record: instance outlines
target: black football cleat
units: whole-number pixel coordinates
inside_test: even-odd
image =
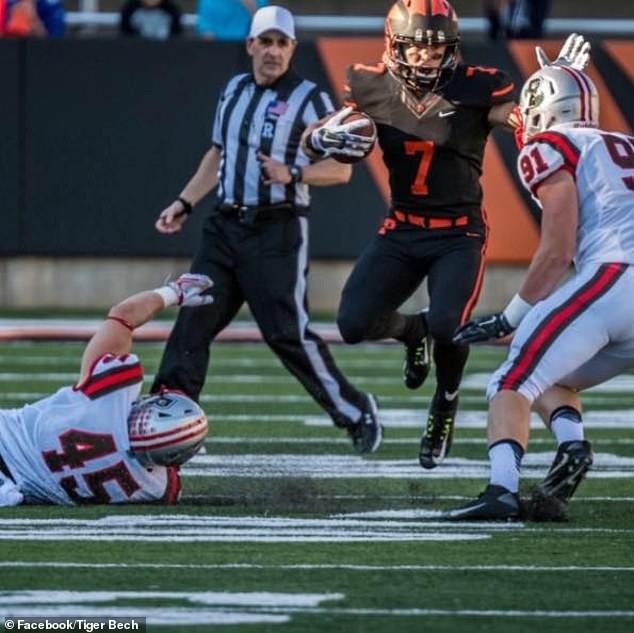
[[[545,478],[533,491],[529,507],[529,516],[532,521],[567,521],[567,504],[594,461],[590,442],[583,440],[576,440],[562,443],[559,447],[553,462]]]
[[[430,409],[426,429],[421,439],[419,453],[419,461],[421,466],[426,469],[433,469],[441,463],[449,453],[451,448],[456,414],[458,405],[458,395],[451,401],[446,401],[442,409],[438,405],[439,398],[435,394]]]
[[[518,495],[499,485],[489,484],[486,488],[477,498],[461,507],[447,512],[443,515],[444,519],[452,521],[515,521],[521,518],[521,505]]]
[[[352,440],[353,446],[356,451],[361,454],[365,454],[375,452],[379,447],[381,443],[383,435],[383,428],[378,419],[378,408],[376,398],[371,394],[367,394],[367,399],[366,406],[360,418],[355,424],[347,426],[347,430]]]
[[[431,365],[431,353],[432,339],[428,331],[424,336],[417,340],[415,344],[406,345],[406,353],[403,365],[403,379],[406,387],[413,390],[419,388],[425,381],[430,371]],[[424,313],[420,313],[420,318],[424,320]]]

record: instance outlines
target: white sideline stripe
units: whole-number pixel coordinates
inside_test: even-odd
[[[277,385],[282,384],[295,385],[296,381],[290,374],[286,373],[279,375],[234,375],[226,376],[214,374],[213,368],[206,380],[207,384],[259,384],[263,385],[270,384]],[[7,382],[14,381],[23,381],[27,379],[39,381],[66,381],[75,382],[78,376],[76,372],[58,372],[33,373],[23,372],[0,372],[0,380]],[[634,375],[625,374],[616,377],[606,382],[586,390],[585,394],[595,394],[617,393],[628,394],[634,392]],[[480,372],[466,374],[461,384],[461,390],[470,389],[480,391],[484,395],[491,373]],[[401,384],[402,379],[399,375],[389,376],[349,375],[348,379],[353,382],[363,382],[368,384],[385,385],[392,385]],[[144,378],[145,383],[153,382],[154,376],[147,373]],[[375,366],[375,362],[368,362],[363,367],[371,368]]]
[[[30,606],[26,608],[12,607],[10,614],[0,611],[0,617],[24,617],[85,619],[108,618],[146,618],[147,630],[151,630],[149,626],[207,626],[253,624],[284,624],[291,620],[290,615],[266,613],[265,606],[262,611],[253,607],[245,611],[233,611],[226,609],[213,608],[209,610],[198,608],[161,608],[152,603],[145,608],[117,607],[92,607],[85,605],[71,607],[59,606],[48,607]]]
[[[90,607],[86,605],[74,606],[47,607],[31,606],[27,608],[12,607],[9,615],[0,612],[0,616],[25,617],[53,617],[86,618],[123,617],[147,618],[147,625],[182,625],[180,626],[267,623],[281,624],[289,621],[291,615],[351,616],[426,617],[448,616],[453,617],[464,616],[490,618],[496,617],[513,618],[629,618],[634,617],[634,611],[539,611],[517,610],[513,611],[491,610],[469,610],[413,609],[380,609],[300,608],[254,607],[246,607],[240,612],[177,608],[172,606],[168,609],[157,608],[154,604],[145,608],[117,607]],[[273,615],[280,612],[284,615]]]
[[[634,572],[634,567],[616,566],[554,566],[532,565],[369,565],[347,564],[262,564],[240,563],[212,564],[195,563],[189,564],[167,563],[96,563],[61,561],[1,561],[0,568],[72,568],[127,569],[207,569],[230,570],[256,569],[263,570],[315,571],[324,570],[369,571],[445,571],[449,572],[462,571],[495,572],[554,572],[552,573],[579,571],[588,572],[620,572],[627,573]]]
[[[634,502],[634,497],[624,497],[584,496],[576,495],[571,503],[585,503],[604,502],[627,503]],[[376,499],[377,495],[373,494],[345,495],[324,495],[316,494],[315,499],[336,499],[361,500]],[[428,503],[431,495],[411,495],[407,494],[397,495],[388,495],[382,494],[380,499],[387,500],[405,500],[409,501],[420,500]],[[434,500],[441,501],[467,501],[472,499],[472,496],[458,495],[433,495]],[[208,500],[208,495],[192,494],[185,494],[180,498],[185,501],[194,500]],[[230,498],[230,495],[213,495],[221,498],[226,497]]]
[[[299,478],[332,479],[371,478],[390,479],[411,478],[419,480],[467,478],[488,479],[490,470],[488,460],[471,459],[452,457],[445,460],[442,468],[431,471],[422,471],[416,459],[397,459],[393,460],[365,459],[357,455],[341,454],[310,455],[287,453],[270,454],[234,454],[198,455],[182,468],[182,475],[186,477],[204,477],[253,478],[255,473],[262,478]],[[624,457],[606,453],[596,453],[593,469],[587,474],[590,479],[634,479],[634,457]],[[524,478],[539,479],[544,477],[555,455],[554,451],[541,453],[527,453],[521,472]]]
[[[0,539],[9,540],[141,540],[157,535],[156,541],[169,540],[175,536],[189,540],[210,540],[208,536],[218,536],[217,540],[283,542],[309,537],[311,542],[328,541],[346,541],[340,535],[353,534],[363,540],[442,540],[446,537],[462,540],[489,538],[492,533],[512,532],[518,534],[544,533],[623,534],[634,534],[634,528],[586,528],[542,526],[528,527],[522,523],[486,522],[454,523],[438,519],[444,515],[438,510],[386,511],[390,519],[368,519],[337,515],[322,519],[303,519],[283,517],[254,517],[183,515],[114,515],[96,519],[0,519]],[[431,532],[434,528],[442,532]],[[10,531],[13,536],[6,538]]]
[[[277,534],[273,536],[247,535],[241,532],[227,535],[219,534],[202,534],[176,535],[172,533],[161,536],[154,533],[149,533],[145,535],[133,535],[129,534],[117,535],[107,533],[81,534],[60,531],[56,533],[38,534],[11,532],[0,534],[0,541],[90,541],[103,542],[186,543],[339,543],[366,542],[446,542],[484,540],[490,538],[490,535],[480,534],[465,535],[433,533],[385,533],[378,536],[372,532],[361,532],[351,535],[344,534],[327,536],[311,535],[290,535]]]
[[[314,406],[314,401],[307,395],[278,394],[274,395],[257,395],[250,393],[235,393],[219,395],[205,394],[200,395],[200,402],[204,404],[298,404]],[[429,404],[429,398],[422,396],[411,396],[404,395],[381,395],[380,400],[380,416],[386,411],[394,410],[385,408],[385,404],[394,404],[416,406],[420,418],[420,411],[426,411]],[[606,397],[588,394],[583,396],[586,407],[619,406],[626,410],[634,404],[632,396],[626,395],[619,397],[612,396]],[[0,401],[15,402],[29,402],[49,396],[51,392],[31,391],[7,392],[0,393]],[[485,404],[484,394],[475,396],[465,394],[460,396],[462,404],[481,405]],[[631,428],[632,422],[614,423],[609,420],[601,427],[606,428]],[[331,426],[331,422],[325,418],[314,416],[315,420],[306,423],[315,426]],[[394,425],[405,427],[414,425],[404,421]],[[603,411],[606,417],[614,411]],[[417,419],[415,426],[420,427],[422,423]],[[600,413],[597,411],[585,413],[589,415]],[[590,428],[586,423],[584,418],[585,427]]]
[[[209,436],[206,440],[206,444],[237,444],[242,446],[252,444],[266,444],[275,445],[294,444],[303,445],[307,444],[350,445],[350,439],[329,436],[305,438],[282,436],[277,437],[251,436]],[[629,445],[634,444],[634,439],[626,438],[615,438],[613,439],[592,439],[592,445]],[[383,439],[381,445],[413,445],[418,443],[418,436],[401,438]],[[485,437],[478,438],[454,438],[451,445],[481,445],[486,446],[487,442]],[[530,442],[531,446],[544,444],[549,446],[553,445],[554,440],[550,438],[531,438]],[[229,416],[222,416],[222,421],[228,421]],[[270,416],[274,419],[283,416]],[[289,416],[295,418],[301,416]]]
[[[634,411],[630,409],[616,409],[614,410],[594,410],[586,411],[583,424],[585,429],[634,429]],[[407,408],[379,408],[379,418],[386,428],[411,428],[422,429],[424,420],[420,410]],[[455,429],[485,429],[487,425],[487,412],[464,409],[459,409],[455,422]],[[332,421],[324,415],[307,415],[303,417],[305,425],[313,427],[332,427]],[[538,429],[544,429],[544,425],[537,414],[531,414],[531,428]],[[387,398],[380,398],[380,404],[384,402]],[[426,403],[423,408],[426,412]],[[634,399],[630,399],[634,404]]]
[[[376,616],[392,616],[409,617],[432,616],[447,616],[454,617],[459,616],[488,617],[502,617],[515,618],[519,617],[540,618],[629,618],[634,617],[634,611],[621,610],[617,611],[574,611],[514,610],[478,610],[458,609],[454,610],[444,609],[421,609],[417,608],[407,609],[367,609],[351,608],[347,609],[339,608],[315,608],[301,610],[301,614],[320,615]]]
[[[336,593],[323,594],[315,593],[252,592],[183,592],[103,590],[83,591],[61,590],[57,591],[35,590],[0,592],[5,604],[13,605],[28,604],[75,604],[101,602],[109,602],[120,599],[126,600],[153,599],[179,600],[197,605],[225,605],[247,607],[287,608],[315,607],[325,601],[342,600],[346,594]]]
[[[67,519],[0,519],[0,540],[39,541],[119,541],[183,543],[188,542],[261,542],[273,543],[296,542],[308,543],[331,542],[392,542],[397,541],[438,542],[467,541],[488,539],[498,526],[475,525],[475,529],[447,529],[445,522],[391,521],[331,518],[321,519],[291,519],[283,517],[213,517],[182,515],[158,515],[150,516],[118,515],[95,520]],[[427,511],[425,516],[437,518],[443,514],[439,511]]]

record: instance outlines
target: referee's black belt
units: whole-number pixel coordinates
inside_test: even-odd
[[[279,219],[293,215],[306,215],[308,209],[305,207],[300,207],[288,202],[275,203],[277,204],[258,206],[250,206],[235,204],[222,204],[218,206],[218,210],[224,215],[235,215],[241,224],[252,225],[260,221]]]
[[[3,459],[1,453],[0,456],[0,472],[6,477],[15,483],[16,483],[15,480],[12,475]]]

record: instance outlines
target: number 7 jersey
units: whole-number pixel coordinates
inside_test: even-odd
[[[0,453],[27,502],[50,503],[62,505],[125,503],[156,501],[175,503],[180,489],[178,469],[159,466],[145,468],[130,454],[127,421],[132,403],[139,398],[144,372],[136,355],[115,356],[110,354],[98,358],[85,381],[73,387],[63,387],[51,396],[18,409],[0,411]]]
[[[619,133],[590,128],[573,128],[557,125],[530,138],[518,157],[518,171],[524,185],[535,198],[539,188],[549,176],[562,169],[568,171],[575,180],[579,209],[575,263],[577,270],[581,270],[586,264],[609,263],[613,262],[634,264],[634,138]]]
[[[344,103],[367,113],[377,125],[378,141],[389,176],[392,207],[418,215],[452,218],[467,215],[474,226],[483,225],[481,214],[482,192],[479,180],[481,175],[484,150],[491,127],[488,118],[491,107],[513,101],[514,84],[506,73],[497,69],[459,64],[450,82],[439,91],[416,98],[380,64],[375,66],[357,64],[348,68],[343,96]]]

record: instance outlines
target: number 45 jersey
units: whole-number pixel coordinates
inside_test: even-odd
[[[599,129],[575,128],[555,125],[551,128],[530,138],[518,157],[518,170],[524,186],[535,196],[539,188],[548,177],[562,169],[568,171],[575,180],[579,210],[575,263],[578,271],[588,264],[617,263],[634,264],[634,138],[620,133],[603,131]]]
[[[148,469],[141,465],[130,453],[127,422],[132,403],[139,397],[144,371],[137,356],[130,354],[122,356],[104,355],[95,362],[87,379],[73,387],[64,387],[51,396],[18,409],[0,411],[0,453],[27,502],[73,505],[88,503],[107,504],[159,501],[175,503],[180,489],[178,469],[159,466]]]

